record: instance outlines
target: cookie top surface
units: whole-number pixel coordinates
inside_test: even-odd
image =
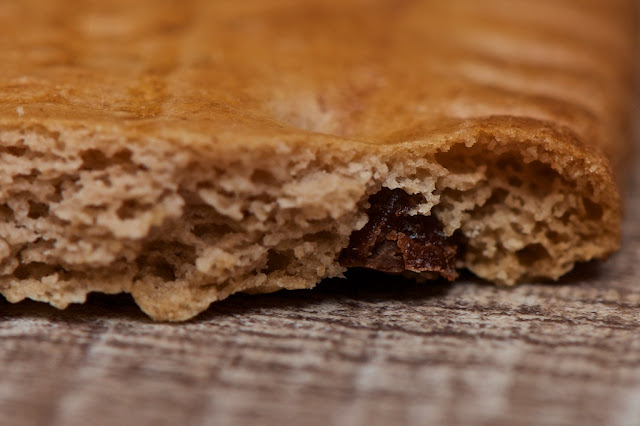
[[[598,152],[618,163],[630,97],[629,88],[633,60],[634,26],[631,1],[579,2],[488,0],[481,3],[469,0],[423,2],[386,0],[370,1],[190,1],[148,2],[69,2],[8,1],[0,5],[0,42],[4,64],[0,73],[0,121],[3,125],[88,126],[98,130],[121,132],[137,139],[169,137],[183,144],[207,146],[213,137],[225,145],[265,144],[274,139],[291,139],[301,143],[363,143],[383,146],[418,140],[438,146],[443,135],[464,129],[549,128],[571,136],[556,138],[581,150]]]

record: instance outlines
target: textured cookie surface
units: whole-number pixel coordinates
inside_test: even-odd
[[[211,303],[238,291],[259,292],[310,287],[345,270],[339,259],[355,231],[367,229],[371,202],[379,192],[400,190],[417,200],[406,215],[436,218],[443,236],[460,238],[466,246],[458,264],[485,279],[506,285],[530,279],[559,277],[579,261],[605,257],[618,248],[620,221],[619,185],[626,159],[635,49],[635,2],[583,0],[297,1],[292,0],[107,2],[41,1],[0,2],[0,97],[0,291],[11,301],[33,298],[61,307],[84,300],[88,292],[130,292],[144,311],[156,319],[183,320],[199,313]],[[401,244],[405,234],[390,231],[392,244]]]

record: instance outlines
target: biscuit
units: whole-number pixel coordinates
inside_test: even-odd
[[[129,292],[148,315],[157,320],[187,320],[232,293],[311,288],[324,278],[341,276],[348,267],[366,267],[421,277],[454,279],[461,268],[498,285],[561,277],[578,262],[605,258],[618,249],[620,238],[620,191],[629,145],[629,117],[632,103],[636,29],[634,1],[442,0],[438,1],[356,0],[139,1],[96,2],[9,0],[0,4],[0,96],[0,292],[12,303],[29,297],[62,308],[85,299],[89,292]]]

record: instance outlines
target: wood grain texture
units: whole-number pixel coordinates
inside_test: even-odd
[[[638,256],[640,249],[640,172],[635,173],[629,194],[622,250],[604,265],[585,265],[558,284],[532,284],[506,289],[471,281],[422,285],[374,274],[353,275],[349,281],[329,281],[312,291],[283,292],[260,296],[237,295],[216,305],[192,321],[182,324],[152,323],[128,297],[94,297],[88,304],[61,311],[31,301],[17,304],[0,303],[0,411],[3,425],[210,424],[475,424],[479,425],[522,424],[638,425],[640,418],[640,267]]]

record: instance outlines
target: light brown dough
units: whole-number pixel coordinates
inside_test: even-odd
[[[467,240],[463,266],[484,279],[507,285],[528,279],[557,279],[577,262],[606,257],[618,249],[620,236],[620,185],[629,145],[628,131],[636,34],[635,1],[525,0],[356,1],[328,0],[115,1],[99,2],[12,0],[0,2],[0,291],[13,303],[28,297],[63,308],[72,302],[83,302],[89,292],[129,292],[152,319],[184,321],[233,293],[305,288],[344,272],[337,259],[353,231],[366,225],[367,198],[385,187],[425,197],[412,214],[437,216],[448,236],[458,230]]]

